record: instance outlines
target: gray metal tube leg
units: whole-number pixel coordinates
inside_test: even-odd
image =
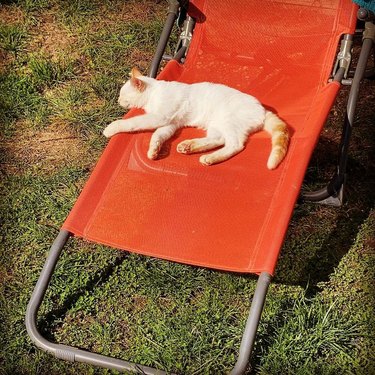
[[[38,281],[35,287],[27,308],[25,320],[27,331],[32,341],[40,348],[55,355],[55,357],[69,361],[74,362],[74,361],[86,363],[97,366],[112,369],[119,371],[129,371],[141,374],[154,375],[167,374],[163,371],[114,358],[90,352],[70,346],[51,342],[44,338],[39,331],[37,325],[37,316],[39,308],[41,304],[58,260],[64,247],[70,236],[70,233],[62,229],[53,244]]]
[[[348,156],[349,143],[353,126],[354,117],[359,93],[360,82],[365,75],[367,63],[368,60],[375,42],[375,25],[371,22],[366,22],[365,29],[361,51],[352,82],[348,100],[344,123],[343,126],[341,142],[339,149],[339,156],[335,174],[327,186],[319,190],[311,192],[302,192],[302,199],[305,201],[315,202],[335,206],[340,206],[342,203],[342,195],[345,178],[346,168]]]
[[[34,343],[40,348],[44,350],[55,354],[57,348],[53,345],[40,334],[37,327],[37,314],[44,297],[57,262],[62,250],[71,235],[66,231],[61,231],[53,243],[51,249],[40,276],[35,287],[27,308],[25,321],[28,334]]]
[[[239,356],[234,368],[230,373],[230,375],[239,375],[244,373],[247,367],[254,344],[257,330],[269,285],[271,281],[271,275],[264,271],[259,277],[253,298],[249,314],[242,339],[239,352]]]
[[[27,308],[25,320],[27,331],[32,341],[40,348],[45,351],[49,352],[58,358],[73,362],[81,362],[118,371],[128,371],[141,374],[154,375],[161,375],[166,374],[166,372],[149,367],[102,355],[65,345],[51,342],[44,338],[39,331],[37,325],[37,317],[39,308],[42,302],[59,258],[65,245],[70,237],[70,233],[62,229],[53,244],[38,281],[35,287]],[[240,347],[238,360],[234,368],[231,372],[231,375],[243,374],[246,369],[253,348],[258,325],[263,308],[267,292],[272,276],[264,271],[259,277]]]
[[[179,2],[175,0],[169,0],[169,6],[167,19],[166,21],[157,46],[156,51],[151,64],[149,75],[150,77],[155,78],[157,74],[159,67],[161,61],[171,33],[174,23],[178,15],[180,6]]]

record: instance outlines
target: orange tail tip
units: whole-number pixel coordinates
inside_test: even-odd
[[[264,125],[264,129],[271,135],[272,139],[272,147],[270,155],[267,162],[267,168],[272,170],[276,168],[281,162],[284,158],[287,152],[289,141],[289,133],[287,125],[275,114],[267,110]]]

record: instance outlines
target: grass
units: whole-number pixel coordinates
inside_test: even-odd
[[[16,53],[22,50],[25,43],[26,33],[23,27],[17,24],[13,25],[7,25],[0,23],[0,48],[8,52]]]
[[[58,84],[73,78],[75,76],[74,71],[74,64],[70,61],[62,61],[54,62],[47,58],[43,56],[37,55],[31,55],[28,62],[28,65],[34,86],[41,90],[45,88],[52,87]]]
[[[153,54],[165,15],[165,4],[152,1],[71,1],[19,0],[1,3],[0,43],[2,62],[0,69],[1,142],[0,217],[2,228],[0,237],[0,374],[109,374],[113,372],[81,364],[66,363],[36,349],[27,336],[24,324],[26,306],[43,264],[50,245],[94,166],[105,142],[100,132],[107,123],[122,114],[116,102],[118,88],[134,64],[146,71]],[[39,324],[45,336],[52,340],[183,374],[225,374],[234,365],[256,278],[190,267],[126,253],[78,240],[71,240],[58,265],[40,312]],[[373,105],[375,90],[373,81],[365,81],[360,92],[359,107],[348,166],[347,201],[340,209],[304,204],[296,207],[262,317],[249,372],[259,374],[374,374],[374,269],[374,162],[370,156],[374,148]],[[333,172],[347,90],[342,90],[309,167],[305,183],[306,188],[312,189],[325,182]]]

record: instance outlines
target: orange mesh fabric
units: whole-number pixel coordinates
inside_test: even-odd
[[[230,160],[208,168],[199,164],[199,155],[181,155],[175,151],[180,140],[203,135],[198,129],[185,129],[170,144],[165,156],[155,161],[148,160],[146,156],[151,133],[116,135],[109,143],[63,227],[79,236],[118,248],[184,263],[232,271],[258,273],[265,271],[273,274],[279,252],[310,157],[322,127],[339,88],[338,83],[328,83],[340,35],[353,32],[356,8],[349,0],[313,1],[303,0],[298,1],[198,0],[191,2],[190,13],[198,19],[188,57],[183,66],[172,60],[162,72],[160,79],[188,82],[210,81],[226,84],[258,97],[267,107],[276,111],[291,127],[292,137],[287,157],[275,171],[269,171],[265,166],[271,147],[270,137],[263,131],[251,136],[244,151]],[[133,110],[128,116],[137,115]]]

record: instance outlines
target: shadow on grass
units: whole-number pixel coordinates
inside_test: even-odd
[[[348,177],[344,192],[344,203],[342,207],[329,207],[311,203],[304,203],[297,207],[290,224],[290,228],[282,251],[274,281],[278,283],[300,286],[307,289],[309,295],[314,294],[319,291],[318,283],[328,280],[331,274],[354,243],[356,234],[361,226],[368,216],[370,211],[373,207],[375,199],[375,191],[373,183],[375,175],[370,171],[371,165],[364,166],[356,162],[353,158],[349,158],[348,167]],[[331,165],[323,162],[319,167],[333,171]],[[331,153],[329,148],[325,148],[325,156],[334,158],[335,154]],[[311,178],[307,174],[307,179]]]
[[[291,285],[297,285],[307,289],[308,294],[313,295],[319,291],[319,282],[326,281],[348,251],[352,246],[359,229],[373,207],[375,202],[375,163],[372,157],[375,146],[375,130],[373,123],[375,112],[373,106],[368,105],[375,95],[374,82],[369,80],[363,80],[359,95],[349,150],[347,169],[347,179],[344,191],[344,204],[340,207],[329,207],[312,203],[304,203],[296,207],[279,261],[274,281]],[[312,191],[324,187],[333,175],[335,171],[348,92],[347,88],[341,91],[333,108],[327,125],[315,149],[306,174],[304,184],[305,189]]]
[[[298,286],[304,289],[307,304],[313,303],[314,298],[321,290],[320,283],[328,281],[343,258],[353,246],[360,229],[374,207],[375,199],[375,163],[371,156],[375,146],[375,130],[373,126],[374,110],[371,106],[362,106],[374,93],[374,84],[367,81],[361,89],[357,112],[359,119],[355,125],[350,146],[347,170],[347,179],[344,192],[344,205],[338,208],[309,203],[304,203],[296,207],[278,264],[273,282],[286,285]],[[321,137],[311,160],[309,169],[306,174],[304,183],[307,189],[313,191],[325,186],[335,171],[335,164],[337,159],[339,142],[341,133],[340,124],[341,119],[333,118],[328,128],[328,135]],[[276,342],[277,338],[283,327],[287,325],[291,314],[291,301],[285,300],[278,313],[269,321],[264,323],[263,329],[258,332],[256,344],[251,361],[251,369],[248,374],[255,374],[261,365],[262,355],[266,355]],[[342,102],[346,103],[344,99],[339,97],[336,107],[343,106]]]
[[[125,252],[121,251],[119,257],[105,267],[99,272],[87,283],[84,286],[80,287],[78,291],[71,294],[67,297],[60,307],[49,310],[49,312],[40,319],[39,326],[41,334],[47,339],[53,341],[54,339],[54,333],[58,327],[62,325],[65,317],[68,311],[75,306],[79,299],[88,293],[94,292],[98,286],[107,282],[115,271],[125,260],[129,254]]]

